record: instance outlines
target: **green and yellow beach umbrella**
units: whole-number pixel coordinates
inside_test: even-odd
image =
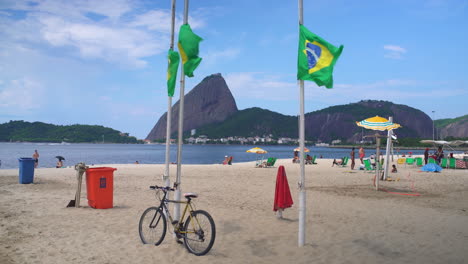
[[[357,125],[363,127],[367,129],[383,131],[387,130],[396,129],[401,127],[399,124],[390,122],[388,119],[382,117],[376,116],[374,117],[368,118],[359,122],[356,122]]]
[[[262,154],[268,153],[267,151],[257,147],[250,149],[245,152],[251,153]]]

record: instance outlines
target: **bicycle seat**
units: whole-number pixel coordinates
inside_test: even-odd
[[[183,194],[185,198],[197,198],[198,196],[198,194],[194,193],[185,193]]]

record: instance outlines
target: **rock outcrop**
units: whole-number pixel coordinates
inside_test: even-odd
[[[187,94],[184,96],[184,120],[183,127],[185,132],[201,127],[201,126],[217,122],[221,122],[238,111],[235,100],[226,83],[223,77],[219,73],[208,76]],[[146,138],[146,140],[155,140],[167,138],[166,137],[167,111],[158,121]],[[175,133],[178,129],[179,109],[179,101],[172,107],[171,126],[171,134]]]
[[[336,139],[343,139],[349,142],[361,141],[363,135],[369,135],[374,133],[370,130],[363,129],[357,126],[355,122],[378,115],[387,118],[391,115],[395,123],[404,126],[394,131],[400,137],[415,137],[428,138],[432,137],[432,121],[430,117],[420,110],[404,105],[395,104],[385,101],[368,100],[346,105],[336,106],[307,114],[305,118],[305,125],[306,137],[313,138],[326,142]]]
[[[449,136],[457,138],[468,138],[468,118],[449,124],[442,128],[438,129],[436,135],[438,135],[438,138],[445,138]]]

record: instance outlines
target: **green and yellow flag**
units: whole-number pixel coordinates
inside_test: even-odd
[[[319,86],[324,86],[328,88],[333,88],[333,68],[343,49],[342,45],[338,48],[332,45],[310,31],[302,25],[300,25],[300,31],[298,55],[298,71],[297,76],[298,80],[307,80],[314,81]]]
[[[193,73],[200,63],[202,58],[198,57],[199,49],[199,44],[203,39],[192,32],[191,27],[187,24],[185,24],[180,27],[179,34],[178,46],[180,54],[181,55],[184,69],[184,74],[189,77],[194,77]]]
[[[168,59],[167,80],[168,97],[173,97],[174,93],[177,76],[178,66],[179,66],[180,58],[179,53],[174,51],[171,49],[169,49],[168,54]]]

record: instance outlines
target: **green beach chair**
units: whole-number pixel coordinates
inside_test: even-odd
[[[316,161],[316,156],[314,155],[312,159],[312,164],[317,164]]]
[[[375,171],[375,170],[371,164],[370,160],[368,159],[364,159],[365,171],[370,172]]]
[[[342,160],[341,166],[343,167],[347,166],[347,165],[349,158],[350,157],[345,156]]]
[[[407,158],[406,161],[407,165],[413,165],[415,160],[413,159],[415,158]]]
[[[443,158],[442,157],[440,166],[443,168],[447,168],[448,166],[448,159],[447,158]]]
[[[417,157],[416,159],[415,157],[416,165],[419,167],[423,166],[423,159],[421,157]]]
[[[436,164],[438,163],[434,160],[436,159],[431,158],[428,158],[428,164]]]
[[[449,161],[449,168],[454,169],[456,169],[456,159],[454,158],[450,158]]]
[[[265,167],[273,167],[277,159],[278,158],[269,157],[267,161]]]

